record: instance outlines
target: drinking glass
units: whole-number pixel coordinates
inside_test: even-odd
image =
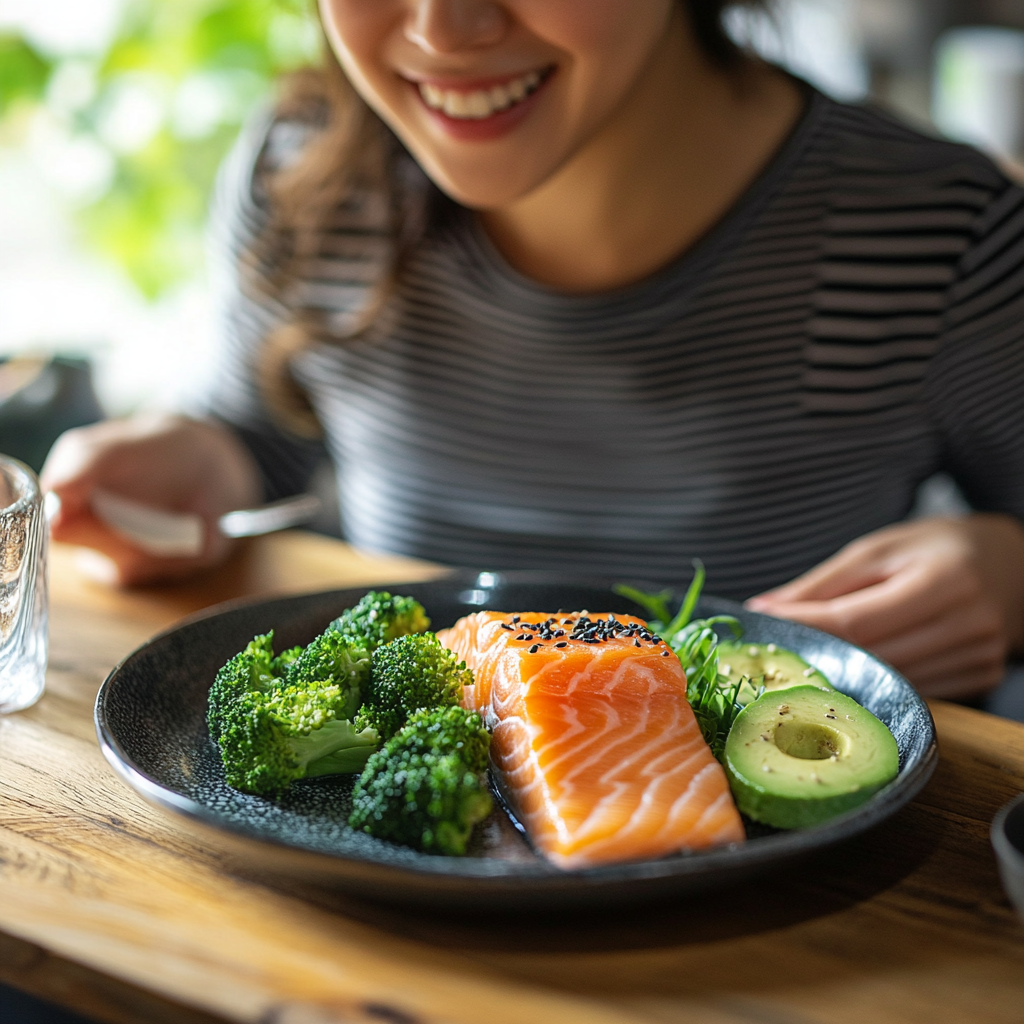
[[[39,483],[31,469],[16,459],[0,455],[0,713],[12,712],[29,706],[41,696],[45,681],[48,633],[46,557],[48,534]]]

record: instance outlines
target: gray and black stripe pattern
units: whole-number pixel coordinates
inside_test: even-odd
[[[680,584],[697,556],[709,567],[709,592],[741,598],[794,577],[856,537],[907,515],[918,483],[941,468],[951,473],[976,507],[1024,516],[1024,193],[971,149],[926,138],[874,111],[839,105],[815,93],[798,128],[742,201],[699,245],[650,279],[615,293],[586,297],[555,294],[509,269],[467,212],[419,245],[390,306],[370,334],[354,344],[317,347],[295,366],[318,411],[338,471],[345,532],[354,543],[463,566],[556,569]],[[223,278],[225,362],[210,409],[239,428],[262,463],[272,495],[299,487],[317,452],[278,433],[260,407],[252,378],[253,356],[268,328],[288,312],[247,296],[230,273]],[[296,300],[325,308],[342,323],[363,300],[384,240],[372,202],[343,209]],[[263,214],[251,171],[260,140],[239,149],[223,180],[219,225],[222,252],[237,253],[251,238]]]

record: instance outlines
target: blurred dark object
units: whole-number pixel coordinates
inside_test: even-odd
[[[104,417],[93,387],[91,365],[86,359],[58,356],[54,357],[13,357],[0,361],[0,451],[21,460],[38,472],[55,440],[67,429],[96,422]]]
[[[48,1002],[37,999],[17,989],[4,985],[0,985],[0,1019],[6,1024],[92,1024],[92,1020]]]
[[[985,695],[978,706],[983,710],[1001,717],[1024,722],[1024,663],[1017,662],[1008,664],[1005,678],[999,686]]]
[[[1005,890],[1024,924],[1024,794],[1022,794],[1001,809],[994,819],[991,831],[991,841],[997,855],[1001,879]]]

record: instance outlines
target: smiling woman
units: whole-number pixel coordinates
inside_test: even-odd
[[[223,510],[297,491],[325,449],[336,467],[346,536],[358,545],[474,567],[560,569],[679,583],[697,555],[707,564],[709,589],[818,626],[879,652],[930,695],[973,694],[998,682],[1008,652],[1024,646],[1024,194],[979,153],[923,136],[875,111],[839,104],[730,44],[714,0],[326,0],[320,14],[336,61],[293,81],[275,111],[249,131],[222,173],[215,225],[222,255],[223,363],[206,421],[152,421],[74,435],[56,448],[47,480],[65,499],[54,533],[105,550],[125,582],[180,574],[224,556],[213,543],[195,560],[146,558],[97,522],[90,500],[97,487],[214,521]],[[920,481],[942,469],[953,476],[978,512],[964,519],[903,523]]]
[[[322,251],[332,209],[350,195],[366,190],[387,197],[390,248],[377,273],[377,293],[349,324],[354,335],[374,319],[417,240],[453,212],[448,197],[479,212],[488,234],[513,266],[535,280],[572,292],[595,292],[644,278],[681,252],[720,218],[768,161],[798,118],[803,97],[789,78],[744,56],[722,27],[723,0],[664,0],[495,4],[471,2],[405,4],[323,0],[322,17],[333,49],[323,74],[297,77],[278,114],[285,124],[324,119],[302,159],[275,167],[272,153],[264,165],[271,212],[260,241],[270,253],[272,272],[261,284],[274,295],[292,286],[310,252]],[[284,329],[263,359],[272,400],[301,419],[306,402],[281,373],[304,334]],[[397,137],[440,193],[409,168],[393,145]],[[306,308],[306,336],[318,314]]]

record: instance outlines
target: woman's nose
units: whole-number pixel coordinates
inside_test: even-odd
[[[508,15],[502,5],[488,0],[412,0],[404,35],[428,54],[443,54],[492,45],[500,41],[508,26]]]

